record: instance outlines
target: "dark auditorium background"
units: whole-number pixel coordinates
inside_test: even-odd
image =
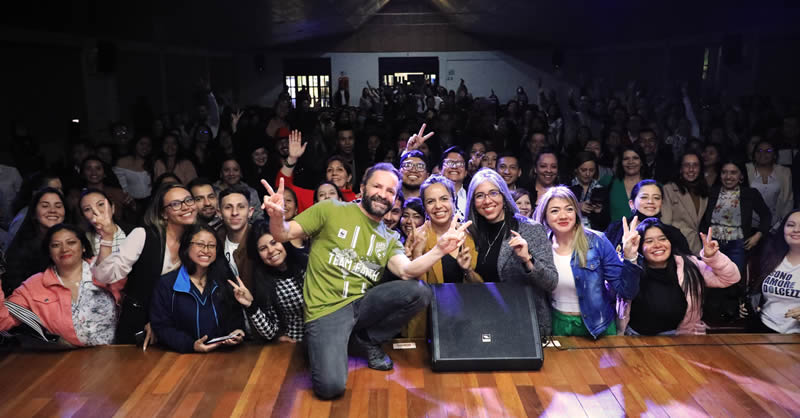
[[[194,85],[199,77],[209,77],[215,92],[240,105],[272,106],[283,85],[286,63],[291,60],[321,58],[329,62],[332,90],[341,73],[350,78],[351,106],[368,80],[377,82],[379,58],[406,57],[437,57],[439,83],[453,91],[463,77],[474,96],[490,96],[492,88],[503,104],[513,96],[518,85],[535,98],[536,79],[543,78],[546,85],[553,76],[577,84],[584,78],[600,79],[613,88],[634,79],[651,88],[679,80],[688,80],[693,91],[724,92],[731,97],[756,94],[798,97],[800,90],[797,76],[799,43],[798,6],[788,2],[674,1],[670,2],[543,0],[532,1],[452,0],[237,1],[103,2],[94,0],[6,2],[0,15],[0,93],[0,141],[10,143],[12,121],[23,121],[40,144],[49,161],[58,160],[60,148],[46,146],[63,143],[72,118],[81,120],[81,135],[102,142],[112,120],[133,121],[138,104],[147,104],[155,115],[189,109]]]

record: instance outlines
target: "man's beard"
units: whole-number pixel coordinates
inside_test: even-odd
[[[212,213],[210,216],[206,216],[203,214],[203,210],[201,209],[202,210],[198,211],[198,217],[203,221],[206,223],[210,222],[215,219],[216,212]]]
[[[373,195],[363,198],[361,204],[367,213],[373,216],[379,217],[381,218],[392,209],[392,202],[389,202],[377,195]],[[385,204],[386,208],[382,211],[380,211],[373,206],[373,202],[377,202],[375,201]]]

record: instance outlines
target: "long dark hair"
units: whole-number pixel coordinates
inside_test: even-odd
[[[789,246],[785,239],[784,229],[790,217],[794,214],[800,212],[800,209],[795,209],[783,218],[779,228],[773,233],[769,234],[762,250],[759,268],[759,273],[756,280],[751,281],[750,286],[751,292],[759,291],[764,279],[769,275],[779,266],[790,250]]]
[[[308,261],[308,256],[288,242],[281,243],[286,252],[286,262],[287,270],[281,271],[275,267],[267,266],[260,257],[257,246],[258,241],[264,234],[270,234],[269,221],[261,219],[255,222],[251,227],[247,240],[248,256],[253,263],[253,274],[252,289],[255,300],[254,301],[265,312],[277,302],[276,285],[276,280],[291,277],[298,289],[303,290],[304,275]],[[281,327],[286,322],[281,309],[275,309]]]
[[[691,300],[698,301],[702,304],[705,291],[705,280],[700,271],[693,261],[686,255],[675,253],[676,246],[671,236],[666,231],[660,220],[656,218],[647,218],[636,228],[641,238],[639,246],[639,253],[643,254],[644,237],[647,230],[654,227],[659,229],[665,234],[671,245],[672,250],[667,262],[667,273],[671,279],[678,280],[676,258],[680,256],[683,260],[683,271],[684,279],[682,285],[682,290]],[[644,265],[644,270],[645,276],[650,272],[651,268],[645,260]]]
[[[221,251],[221,246],[214,230],[205,224],[194,224],[186,228],[181,236],[179,252],[179,257],[183,266],[190,275],[195,273],[197,269],[195,262],[189,257],[189,250],[191,246],[191,242],[195,235],[201,232],[208,232],[214,237],[216,248],[215,252],[216,257],[214,261],[209,267],[209,272],[220,259]]]
[[[703,160],[701,155],[693,151],[686,151],[680,156],[679,163],[681,166],[686,156],[694,156],[698,159],[699,165],[698,177],[692,182],[685,180],[679,170],[674,181],[680,193],[684,194],[688,192],[701,197],[708,197],[709,192],[707,184],[703,176],[705,169]]]
[[[58,196],[62,203],[65,213],[65,218],[62,223],[67,221],[66,217],[68,212],[63,194],[57,189],[49,187],[45,187],[38,190],[33,196],[30,201],[26,215],[22,223],[9,248],[13,246],[14,243],[21,243],[39,236],[38,223],[36,218],[37,212],[37,207],[40,200],[47,194],[54,194]]]

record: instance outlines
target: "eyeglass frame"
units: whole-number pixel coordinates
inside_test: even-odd
[[[174,200],[168,203],[161,208],[166,209],[168,208],[174,210],[172,211],[177,211],[181,209],[185,204],[187,208],[195,206],[196,202],[194,196],[190,196],[183,200]]]

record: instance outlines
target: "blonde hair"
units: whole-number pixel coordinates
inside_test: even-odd
[[[589,247],[589,242],[586,231],[583,227],[582,218],[577,199],[570,189],[565,186],[555,186],[548,189],[537,206],[533,216],[535,220],[545,226],[552,236],[552,229],[547,222],[546,210],[551,200],[557,198],[564,199],[574,208],[574,212],[576,217],[573,229],[573,255],[577,258],[579,266],[585,269],[587,255]]]

